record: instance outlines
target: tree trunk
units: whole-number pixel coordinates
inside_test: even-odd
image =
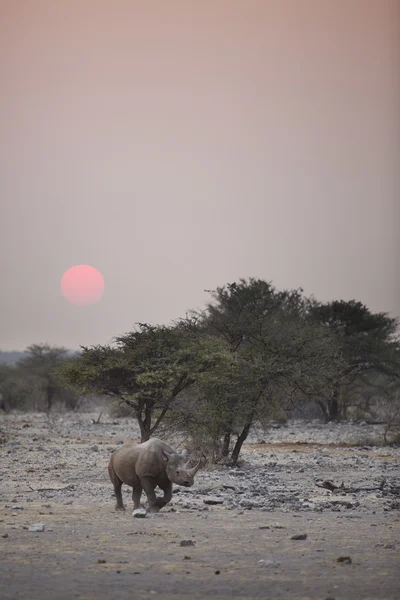
[[[221,457],[224,458],[228,456],[231,436],[231,429],[230,429],[225,432],[223,440],[223,443],[221,451]]]
[[[321,410],[323,416],[324,422],[324,423],[328,423],[330,419],[329,416],[328,410],[324,402],[320,400],[316,400],[317,405],[318,405]]]
[[[339,388],[335,387],[330,401],[328,405],[329,415],[329,421],[336,421],[336,422],[340,421],[340,417],[339,394]]]
[[[46,404],[47,404],[46,408],[46,412],[49,413],[51,411],[53,402],[54,392],[52,388],[51,387],[47,387],[46,390]]]
[[[150,406],[144,402],[139,404],[136,410],[136,418],[140,428],[140,442],[146,442],[149,440],[152,433],[151,424],[151,417],[153,413],[153,408],[150,404]]]
[[[0,410],[4,410],[5,413],[9,413],[9,406],[7,401],[5,397],[0,393]]]
[[[142,443],[149,440],[150,438],[150,431],[147,429],[146,429],[144,421],[143,421],[140,419],[138,419],[141,435],[141,443]]]
[[[240,454],[241,448],[249,433],[252,423],[253,414],[248,422],[244,426],[236,442],[233,450],[231,455],[232,465],[236,465]]]
[[[136,414],[137,420],[140,428],[141,436],[141,443],[149,440],[151,433],[151,411],[147,408],[144,413],[144,419],[142,416],[142,411],[139,409]]]

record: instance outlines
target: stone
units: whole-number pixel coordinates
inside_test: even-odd
[[[336,559],[336,562],[343,564],[351,564],[352,562],[352,560],[350,556],[341,556]]]
[[[45,525],[41,523],[37,523],[30,526],[29,526],[28,530],[31,532],[43,532],[45,529]]]
[[[135,518],[145,518],[147,514],[147,513],[146,509],[142,508],[137,508],[139,509],[135,509],[132,513],[132,516]]]
[[[276,561],[270,560],[266,560],[262,559],[258,561],[258,565],[265,567],[275,567],[279,566],[280,563]]]
[[[204,504],[209,505],[219,505],[223,504],[224,500],[223,498],[211,497],[209,498],[207,498],[203,499]]]
[[[184,539],[180,541],[180,546],[182,547],[193,546],[195,545],[195,541],[191,539]]]

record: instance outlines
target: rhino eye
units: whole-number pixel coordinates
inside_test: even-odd
[[[177,469],[176,474],[179,475],[180,473],[179,469],[178,471]]]

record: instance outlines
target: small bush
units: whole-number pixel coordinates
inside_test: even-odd
[[[110,417],[115,418],[125,418],[134,417],[134,410],[124,402],[112,401],[109,406],[108,410]]]

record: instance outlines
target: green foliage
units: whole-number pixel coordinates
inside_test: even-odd
[[[296,391],[300,394],[313,393],[328,389],[345,368],[346,363],[340,354],[334,337],[325,327],[307,318],[307,304],[300,290],[277,291],[271,284],[261,280],[251,279],[228,285],[211,292],[213,300],[202,314],[192,314],[188,327],[225,342],[230,354],[230,360],[223,363],[218,370],[208,372],[196,382],[200,400],[192,416],[192,424],[197,419],[198,426],[209,427],[212,448],[220,445],[222,456],[227,455],[232,433],[238,436],[231,455],[232,461],[237,462],[241,446],[247,436],[253,421],[273,412],[283,412],[276,405],[276,399],[285,396],[291,399]]]
[[[141,430],[142,441],[154,433],[179,394],[195,383],[199,375],[225,359],[227,355],[222,343],[208,336],[200,336],[181,327],[151,326],[147,324],[139,324],[135,330],[122,336],[116,337],[114,345],[108,346],[83,347],[81,355],[67,362],[58,373],[65,383],[84,393],[96,393],[116,398],[132,407]]]

